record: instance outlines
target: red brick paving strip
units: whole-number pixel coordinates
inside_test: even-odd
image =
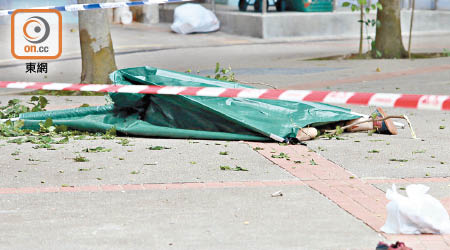
[[[290,145],[286,146],[275,143],[263,143],[249,142],[248,144],[254,148],[258,147],[263,149],[257,151],[262,155],[301,180],[307,185],[319,192],[352,215],[360,220],[378,232],[386,220],[386,206],[388,201],[385,197],[385,193],[371,184],[382,183],[409,183],[446,182],[450,181],[449,177],[435,178],[408,178],[404,179],[362,180],[356,177],[341,167],[331,162],[304,146],[296,145]],[[394,242],[398,240],[406,242],[407,245],[415,250],[426,249],[438,250],[443,249],[450,249],[450,236],[446,235],[394,235],[382,234],[389,240]],[[450,207],[450,197],[441,200],[443,204],[448,210]],[[288,154],[289,160],[286,158],[272,158],[283,153]],[[318,165],[311,165],[312,158]]]

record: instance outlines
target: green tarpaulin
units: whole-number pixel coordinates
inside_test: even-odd
[[[258,141],[273,140],[282,141],[296,136],[298,129],[307,126],[354,119],[359,117],[345,108],[319,103],[239,98],[157,95],[117,93],[109,93],[114,104],[97,107],[88,107],[64,110],[29,113],[21,114],[20,118],[25,121],[24,128],[33,129],[39,129],[39,123],[50,117],[55,125],[65,125],[72,129],[102,132],[115,127],[117,131],[126,135],[174,138],[185,138],[231,140],[253,140]],[[194,75],[159,69],[151,67],[138,67],[118,70],[112,73],[110,77],[114,84],[132,85],[154,85],[208,87],[241,88],[252,88],[248,86],[232,82],[226,82]]]

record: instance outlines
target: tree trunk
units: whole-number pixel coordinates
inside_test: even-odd
[[[81,82],[85,83],[102,84],[111,83],[108,76],[112,72],[117,69],[114,56],[114,52],[110,32],[108,18],[106,10],[98,10],[78,11],[79,21],[79,31],[82,60],[82,67]],[[92,0],[78,0],[79,4],[88,3],[92,3]],[[106,0],[99,0],[96,2],[106,2]]]
[[[380,25],[376,28],[375,49],[381,52],[381,58],[402,58],[407,57],[407,53],[403,45],[401,33],[400,4],[400,0],[379,0],[383,7],[382,10],[378,10],[376,19],[380,21]],[[376,54],[376,51],[373,51],[374,55]]]

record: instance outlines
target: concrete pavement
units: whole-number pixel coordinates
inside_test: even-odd
[[[405,236],[380,234],[379,229],[386,217],[384,191],[394,183],[401,187],[409,183],[422,183],[431,186],[431,192],[450,212],[449,137],[448,112],[387,109],[390,114],[408,114],[420,140],[411,139],[408,129],[402,130],[398,136],[370,135],[363,133],[345,134],[342,140],[316,140],[308,142],[308,146],[283,146],[276,143],[259,143],[139,138],[128,138],[130,146],[122,146],[120,138],[109,140],[87,138],[56,146],[57,150],[33,149],[33,145],[8,143],[6,138],[0,139],[2,161],[0,165],[0,213],[2,217],[0,229],[0,249],[58,249],[61,245],[68,249],[275,249],[374,249],[379,240],[392,241],[400,239],[416,249],[450,249],[450,236]],[[185,36],[169,33],[165,25],[139,26],[130,28],[113,27],[113,38],[116,48],[130,46],[119,51],[116,59],[120,68],[147,65],[181,71],[189,69],[206,74],[219,62],[236,70],[238,79],[251,82],[265,82],[280,88],[306,88],[354,91],[438,94],[450,94],[450,59],[345,61],[306,61],[310,58],[356,52],[357,40],[310,41],[293,39],[279,40],[262,40],[216,33]],[[78,82],[81,62],[77,54],[63,54],[62,59],[49,62],[49,75],[24,75],[24,61],[9,61],[8,52],[1,50],[0,80],[32,80]],[[101,105],[105,103],[104,97],[72,97],[49,97],[51,109],[76,107],[82,104]],[[449,47],[447,35],[413,39],[413,51],[440,51]],[[111,152],[85,153],[83,148],[106,147]],[[243,167],[250,171],[220,171],[222,165]],[[369,114],[374,107],[351,107],[354,111]],[[2,104],[15,97],[0,90]],[[289,154],[291,160],[272,158],[281,152]],[[89,158],[89,162],[75,162],[73,158],[79,155]],[[156,151],[147,150],[151,146],[164,146],[171,149]],[[77,51],[76,41],[68,45],[67,51]],[[282,197],[272,197],[271,194],[281,189]],[[390,161],[404,158],[407,162]],[[72,33],[67,39],[77,39]],[[226,150],[228,155],[219,155]],[[373,149],[380,153],[369,153]]]

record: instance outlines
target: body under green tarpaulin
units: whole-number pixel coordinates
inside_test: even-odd
[[[24,120],[24,129],[39,129],[39,123],[50,117],[55,125],[65,125],[70,128],[82,131],[103,132],[115,127],[118,133],[130,136],[230,140],[267,141],[271,140],[280,141],[287,141],[291,138],[295,138],[300,128],[360,118],[348,109],[320,103],[240,98],[163,95],[130,94],[125,93],[109,93],[114,103],[105,106],[76,108],[72,109],[21,114],[20,119]],[[118,70],[112,73],[110,77],[114,84],[131,85],[153,85],[207,87],[240,88],[252,88],[248,86],[232,82],[226,82],[194,75],[159,69],[151,67],[138,67]]]

